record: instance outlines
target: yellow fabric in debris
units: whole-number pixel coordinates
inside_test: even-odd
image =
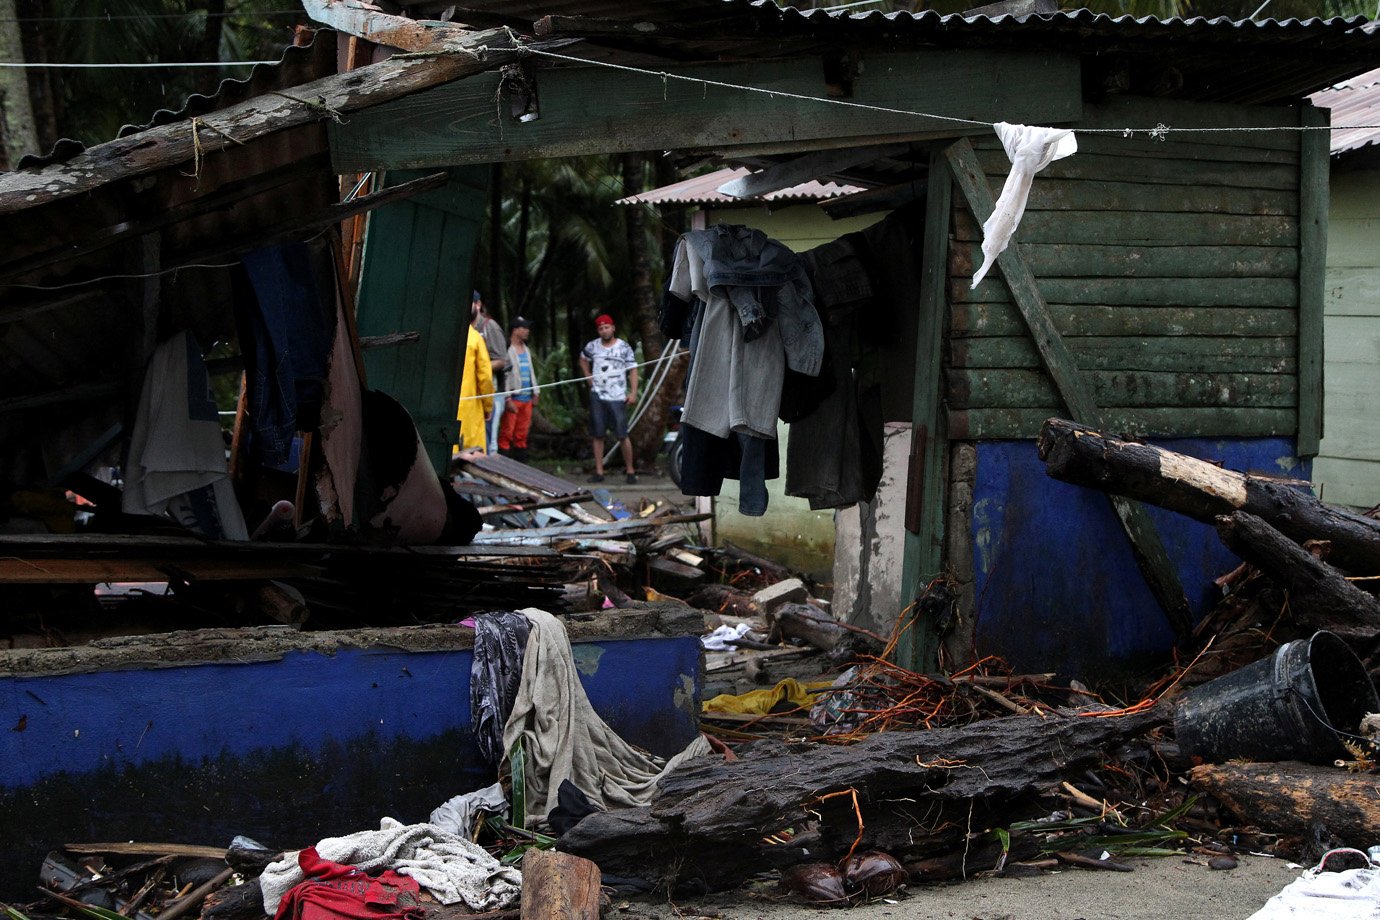
[[[704,712],[751,714],[768,714],[779,702],[788,701],[800,707],[808,707],[814,702],[813,695],[832,686],[832,681],[820,681],[803,683],[793,678],[784,678],[773,687],[750,691],[740,695],[722,694],[704,702],[702,708]]]

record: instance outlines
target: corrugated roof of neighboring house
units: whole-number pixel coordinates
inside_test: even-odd
[[[756,198],[737,198],[717,192],[718,187],[725,183],[748,175],[751,171],[746,168],[726,168],[620,199],[616,203],[621,205],[642,204],[703,204],[777,202],[782,201],[817,201],[835,198],[861,191],[861,187],[831,182],[809,181]]]
[[[1314,105],[1331,109],[1333,125],[1371,125],[1331,133],[1331,151],[1334,155],[1360,149],[1380,142],[1380,126],[1380,110],[1380,67],[1354,77],[1335,86],[1314,94],[1310,98]]]

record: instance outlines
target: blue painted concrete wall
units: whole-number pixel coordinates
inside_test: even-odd
[[[978,653],[1003,656],[1017,671],[1055,671],[1070,677],[1101,679],[1132,676],[1127,670],[1153,664],[1171,649],[1174,635],[1139,572],[1129,543],[1103,493],[1049,479],[1032,441],[979,442],[972,520],[975,579],[975,643]],[[1220,593],[1211,581],[1240,562],[1225,549],[1210,526],[1152,506],[1149,512],[1177,569],[1196,619],[1212,607]],[[1308,465],[1295,458],[1293,439],[1170,439],[1153,441],[1158,446],[1240,471],[1308,479]]]
[[[0,899],[30,898],[44,852],[65,842],[137,839],[226,846],[235,834],[246,834],[272,846],[302,847],[326,836],[371,828],[386,814],[407,822],[422,821],[446,798],[494,782],[493,772],[481,761],[469,729],[470,651],[418,652],[378,648],[291,653],[276,661],[152,668],[69,675],[0,677],[0,858]],[[669,755],[683,748],[697,733],[700,649],[697,637],[578,642],[573,647],[582,682],[596,710],[621,736],[655,753]]]

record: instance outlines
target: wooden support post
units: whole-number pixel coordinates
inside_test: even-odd
[[[942,150],[936,149],[930,157],[924,238],[921,253],[922,283],[913,398],[913,436],[923,439],[921,446],[912,441],[912,467],[925,471],[919,482],[911,482],[907,490],[906,526],[900,602],[911,617],[922,587],[939,572],[942,556],[946,488],[945,463],[948,445],[942,399],[942,357],[947,315],[947,262],[952,203],[952,179]],[[916,671],[934,670],[938,663],[939,634],[933,623],[917,621],[912,628],[902,633],[897,652],[897,661]]]
[[[1070,413],[1077,419],[1099,426],[1101,417],[1090,391],[1052,318],[1048,306],[1025,259],[1013,241],[997,260],[1012,298],[1023,317],[1046,370]],[[1112,506],[1130,542],[1143,577],[1181,643],[1191,637],[1191,621],[1187,600],[1175,570],[1144,507],[1123,497],[1112,497]],[[970,210],[978,221],[985,221],[995,209],[989,184],[970,143],[965,137],[944,151]]]
[[[1323,433],[1323,391],[1325,270],[1329,206],[1330,136],[1328,131],[1302,131],[1300,155],[1299,218],[1298,416],[1297,455],[1302,458],[1316,456]],[[1330,125],[1330,109],[1305,106],[1300,109],[1301,124],[1307,127]]]

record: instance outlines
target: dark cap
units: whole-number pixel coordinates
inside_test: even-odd
[[[482,299],[480,292],[477,290],[472,291],[472,302],[477,301],[481,301]]]
[[[531,322],[523,316],[516,316],[510,323],[510,330],[518,328],[531,328]]]

